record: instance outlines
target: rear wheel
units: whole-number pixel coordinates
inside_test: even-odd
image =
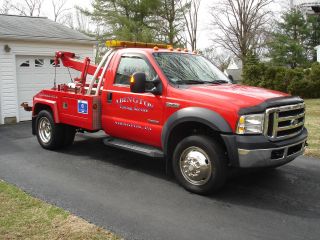
[[[225,182],[227,174],[227,160],[222,147],[218,142],[206,136],[190,136],[182,140],[177,146],[173,155],[173,169],[175,176],[180,184],[186,189],[197,194],[208,194],[218,190],[222,187]]]
[[[50,112],[46,110],[43,110],[38,114],[36,124],[36,133],[38,141],[41,146],[46,149],[54,150],[59,148],[63,146],[64,142],[64,132],[63,125],[57,124],[55,124],[51,112]]]

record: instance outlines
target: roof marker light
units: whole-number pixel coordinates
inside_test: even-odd
[[[110,40],[106,41],[106,46],[109,48],[152,48],[157,47],[158,49],[160,48],[167,49],[173,46],[170,46],[172,45],[153,43],[136,42],[126,41],[113,40]]]

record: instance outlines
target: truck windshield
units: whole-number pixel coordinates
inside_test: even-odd
[[[198,55],[178,53],[162,52],[164,53],[155,53],[153,54],[158,64],[170,82],[177,84],[196,84],[219,83],[217,84],[226,83],[230,83],[230,80],[216,67],[213,64],[203,57]]]

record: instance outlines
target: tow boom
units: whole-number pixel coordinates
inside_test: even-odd
[[[82,94],[91,95],[93,90],[95,89],[94,94],[99,96],[99,90],[102,85],[103,79],[110,61],[112,55],[114,50],[109,50],[104,56],[98,66],[90,64],[90,60],[87,56],[82,62],[77,59],[75,53],[69,52],[64,52],[62,51],[56,52],[55,59],[55,66],[57,66],[61,60],[63,66],[68,67],[81,72],[81,76],[79,78],[75,78],[75,92]],[[93,75],[91,80],[89,84],[86,83],[86,79],[88,74]],[[59,87],[58,85],[58,90],[65,89],[69,88],[64,86]]]

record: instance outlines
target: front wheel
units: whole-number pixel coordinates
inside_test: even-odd
[[[222,146],[216,141],[206,136],[196,135],[187,137],[180,142],[175,149],[174,152],[172,161],[174,174],[179,183],[186,189],[197,194],[208,194],[218,190],[222,187],[225,182],[227,174],[227,160]]]

